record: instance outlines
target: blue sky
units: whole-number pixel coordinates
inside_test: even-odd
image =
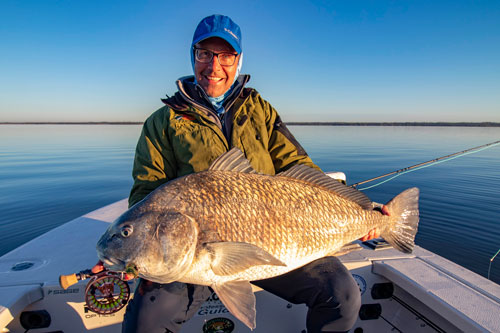
[[[500,1],[325,1],[177,1],[155,0],[146,1],[116,0],[57,1],[53,0],[1,0],[0,5],[0,121],[141,121],[162,105],[159,98],[175,92],[175,79],[192,73],[188,50],[195,27],[203,17],[215,13],[229,15],[242,28],[244,57],[243,72],[253,75],[249,86],[256,88],[278,111],[286,121],[500,121]]]

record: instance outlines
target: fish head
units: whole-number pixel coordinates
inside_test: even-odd
[[[167,283],[179,280],[189,269],[194,258],[198,237],[198,230],[196,222],[192,217],[176,211],[160,211],[150,210],[138,211],[131,208],[111,224],[97,243],[97,252],[99,258],[109,270],[120,272],[125,271],[131,267],[136,271],[139,276],[155,282]]]

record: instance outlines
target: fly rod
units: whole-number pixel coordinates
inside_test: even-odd
[[[356,188],[360,185],[367,183],[393,175],[395,175],[391,178],[371,186],[360,189],[363,190],[377,186],[390,180],[405,173],[419,169],[425,167],[433,165],[439,162],[444,162],[449,160],[463,155],[480,151],[494,146],[500,144],[500,140],[493,142],[475,147],[451,154],[433,159],[428,161],[400,169],[386,174],[363,181],[350,185],[351,187]]]

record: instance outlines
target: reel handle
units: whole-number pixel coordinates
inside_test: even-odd
[[[75,273],[68,275],[60,275],[59,278],[59,282],[60,286],[64,289],[66,289],[72,285],[76,284],[78,281],[87,279],[96,274],[92,273],[90,269],[85,270],[78,272],[80,273]]]

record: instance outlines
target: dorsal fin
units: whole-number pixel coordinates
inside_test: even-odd
[[[286,171],[279,173],[277,176],[289,177],[309,182],[323,187],[334,192],[344,198],[355,202],[361,206],[364,210],[372,210],[373,208],[371,200],[363,193],[357,190],[347,186],[336,180],[326,175],[322,172],[305,165],[295,165]]]
[[[218,157],[211,165],[208,170],[213,171],[229,171],[247,173],[257,173],[250,164],[241,150],[237,147],[233,147],[232,149]]]

